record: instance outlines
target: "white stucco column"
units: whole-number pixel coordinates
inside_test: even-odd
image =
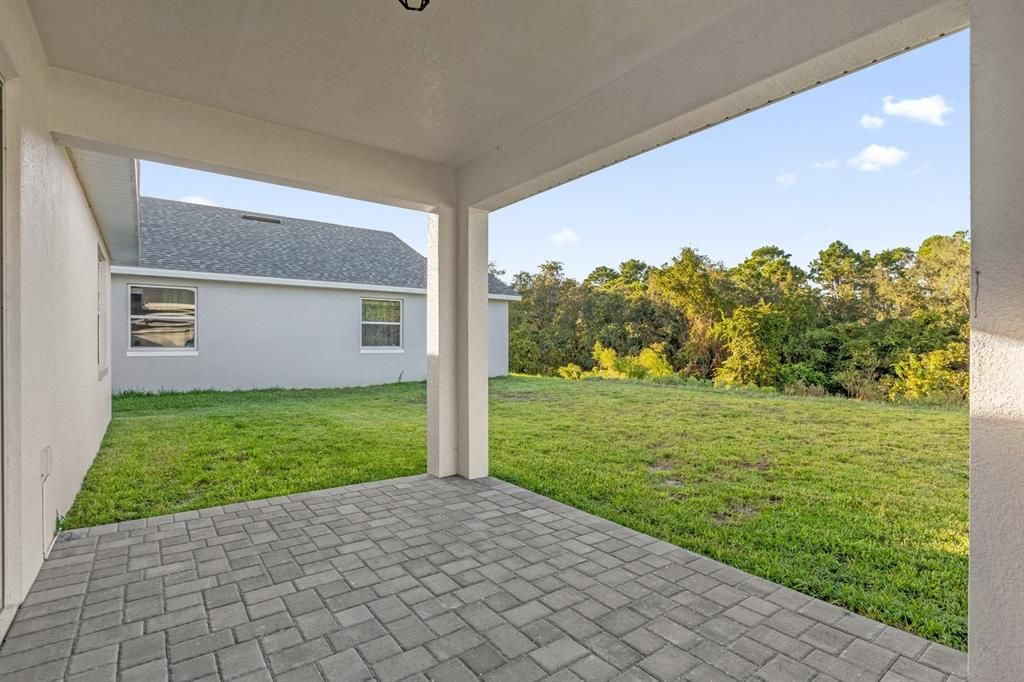
[[[1024,112],[1024,4],[1003,0],[971,0],[971,184],[972,274],[971,367],[969,661],[971,680],[1024,680],[1024,399]]]
[[[437,476],[461,475],[467,478],[475,478],[488,475],[488,224],[486,212],[473,209],[441,208],[429,218],[427,297],[428,473]]]
[[[457,391],[459,400],[458,427],[458,474],[470,479],[487,476],[489,468],[488,453],[488,351],[488,212],[467,208],[461,211],[459,217],[459,232],[458,341],[459,382]]]

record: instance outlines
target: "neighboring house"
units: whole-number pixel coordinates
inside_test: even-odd
[[[111,312],[112,388],[113,392],[208,389],[229,390],[274,387],[339,387],[426,379],[426,259],[392,233],[188,203],[141,197],[138,206],[138,266],[111,266]],[[491,376],[508,374],[508,302],[519,299],[512,288],[491,276],[489,311],[489,372]]]

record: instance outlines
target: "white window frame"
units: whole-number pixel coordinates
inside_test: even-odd
[[[135,282],[127,284],[128,292],[128,323],[127,327],[128,341],[127,357],[152,357],[156,356],[163,357],[175,356],[182,357],[195,356],[199,355],[198,330],[198,313],[199,307],[198,288],[185,286]],[[132,347],[132,319],[142,319],[153,316],[141,315],[133,315],[131,311],[131,289],[134,287],[185,290],[192,291],[195,303],[194,313],[190,316],[177,316],[169,318],[164,315],[164,319],[191,319],[194,327],[194,344],[192,348],[186,348]]]
[[[360,297],[360,306],[359,344],[361,353],[372,354],[404,353],[404,299],[398,298],[370,297]],[[395,325],[399,327],[399,346],[364,346],[362,341],[363,337],[363,328],[365,324],[382,325]],[[363,319],[363,305],[364,301],[398,302],[400,306],[400,318],[398,322],[368,322]]]

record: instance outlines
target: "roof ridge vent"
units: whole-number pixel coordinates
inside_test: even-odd
[[[249,214],[242,214],[241,216],[243,219],[276,224],[281,224],[281,219],[269,216],[265,216]]]

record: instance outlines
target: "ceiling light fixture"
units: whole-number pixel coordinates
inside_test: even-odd
[[[418,11],[423,11],[431,1],[429,0],[399,0],[400,4],[407,10]]]

